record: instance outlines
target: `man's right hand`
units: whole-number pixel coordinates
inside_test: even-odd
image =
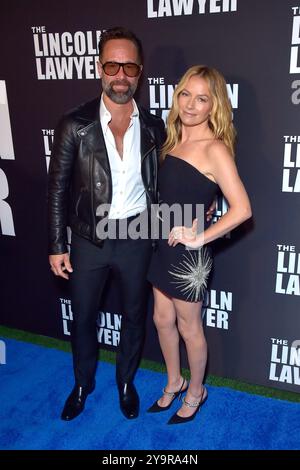
[[[57,276],[59,276],[65,279],[69,279],[69,275],[64,271],[66,271],[70,273],[73,272],[72,266],[71,266],[69,257],[69,253],[62,253],[64,254],[50,255],[49,256],[49,261],[51,268],[52,272]]]

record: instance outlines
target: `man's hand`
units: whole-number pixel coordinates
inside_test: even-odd
[[[63,271],[68,271],[69,273],[73,272],[72,266],[71,266],[69,257],[69,253],[64,253],[62,254],[54,255],[50,255],[49,257],[49,261],[51,268],[52,272],[57,276],[59,276],[65,279],[69,279],[69,275],[65,272]]]

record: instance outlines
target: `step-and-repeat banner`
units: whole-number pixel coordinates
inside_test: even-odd
[[[102,31],[113,26],[121,25],[133,30],[142,40],[145,53],[145,65],[138,100],[153,113],[166,119],[176,83],[187,68],[195,64],[206,64],[216,67],[225,75],[238,135],[237,165],[252,202],[253,220],[216,242],[214,275],[207,297],[204,321],[209,347],[209,373],[292,391],[300,391],[300,229],[299,225],[300,207],[300,2],[288,0],[121,0],[63,0],[56,2],[33,0],[15,2],[4,0],[1,5],[0,32],[0,225],[1,324],[57,338],[68,339],[72,317],[67,281],[55,278],[50,271],[47,256],[46,199],[47,174],[56,122],[65,111],[100,94],[100,82],[96,73],[97,44]],[[112,280],[100,309],[98,321],[99,341],[105,348],[114,350],[118,344],[122,313],[116,282]],[[151,313],[152,308],[150,296],[147,337],[143,356],[160,362],[161,356]],[[220,196],[214,217],[214,222],[227,211],[226,201]]]

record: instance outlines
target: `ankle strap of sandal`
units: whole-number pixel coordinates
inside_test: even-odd
[[[182,390],[186,382],[186,380],[187,379],[183,378],[183,381],[181,386],[179,390],[175,392],[169,392],[165,390],[165,388],[162,389],[163,393],[171,397],[172,396],[173,396],[180,393]]]
[[[204,398],[204,394],[206,390],[205,386],[202,387],[202,392],[200,397],[199,400],[192,403],[186,401],[184,397],[183,396],[182,401],[187,407],[194,408],[201,404],[203,402],[207,395]]]
[[[196,408],[201,402],[201,400],[197,401],[198,402],[191,403],[187,402],[183,396],[182,401],[184,404],[185,405],[188,407],[192,408]]]
[[[178,392],[169,392],[165,390],[165,388],[162,389],[162,390],[164,394],[168,395],[168,396],[172,397]]]

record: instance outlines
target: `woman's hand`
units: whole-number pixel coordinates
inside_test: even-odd
[[[175,246],[180,243],[190,248],[200,248],[202,245],[201,237],[197,235],[197,228],[198,220],[194,219],[193,223],[191,228],[183,226],[177,226],[172,229],[169,235],[168,242],[169,246]]]
[[[211,221],[216,209],[217,202],[216,197],[207,211],[206,214],[207,217],[206,218],[207,222]]]

